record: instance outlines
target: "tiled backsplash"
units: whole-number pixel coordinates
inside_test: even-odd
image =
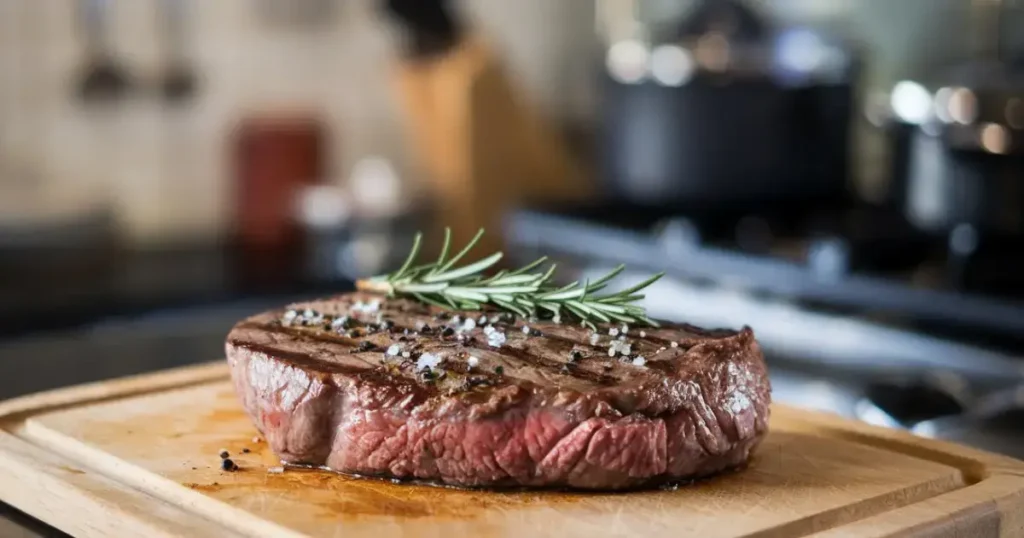
[[[298,107],[314,111],[327,120],[333,135],[329,180],[342,181],[355,159],[368,154],[388,156],[405,176],[415,173],[391,83],[389,67],[395,58],[395,30],[378,13],[380,0],[318,0],[337,4],[335,19],[312,28],[283,28],[268,24],[258,16],[258,0],[177,0],[189,3],[187,51],[202,81],[191,108],[163,108],[150,83],[162,70],[158,0],[108,0],[112,6],[111,38],[120,61],[144,84],[117,111],[83,107],[72,91],[85,61],[77,7],[83,0],[0,0],[0,197],[13,180],[26,176],[41,189],[37,200],[96,196],[111,201],[129,236],[141,240],[220,234],[229,220],[230,172],[225,148],[234,122],[247,113]],[[500,47],[529,98],[553,116],[585,117],[594,111],[591,60],[595,58],[594,0],[464,0],[459,3],[479,30]],[[869,88],[885,89],[901,76],[916,76],[964,52],[968,41],[965,17],[970,0],[764,0],[788,21],[830,19],[866,44]],[[872,144],[869,132],[862,137],[861,162],[882,162]]]
[[[160,43],[158,0],[111,0],[110,34],[118,59],[140,84],[117,108],[84,107],[73,91],[86,60],[75,0],[3,0],[0,4],[0,189],[18,175],[30,174],[45,200],[68,191],[110,199],[129,236],[141,241],[216,234],[224,230],[228,219],[230,175],[226,147],[234,122],[247,113],[296,108],[312,110],[327,120],[334,135],[330,179],[340,181],[356,158],[373,153],[391,158],[402,171],[412,170],[388,70],[395,57],[395,28],[381,18],[376,0],[337,0],[336,20],[320,26],[282,28],[259,18],[256,0],[188,0],[188,56],[202,80],[192,106],[173,108],[163,106],[153,85],[163,67]],[[464,3],[473,21],[509,55],[510,68],[520,76],[530,97],[549,110],[576,114],[586,106],[581,96],[588,83],[585,57],[592,48],[593,8],[591,0],[558,1],[475,0]]]

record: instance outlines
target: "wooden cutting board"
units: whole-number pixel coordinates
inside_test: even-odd
[[[537,492],[505,493],[451,490],[345,477],[317,471],[267,472],[279,464],[235,402],[226,365],[218,363],[44,393],[0,404],[0,499],[76,536],[267,536],[280,537],[303,536],[466,536],[567,537],[632,536],[763,537],[786,536],[1024,536],[1024,462],[779,405],[773,407],[772,432],[747,469],[669,491],[604,494]],[[221,472],[218,451],[225,447],[242,468],[235,473]]]

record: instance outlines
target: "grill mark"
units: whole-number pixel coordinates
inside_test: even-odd
[[[403,299],[393,299],[383,303],[379,312],[383,317],[395,322],[397,318],[412,319],[413,323],[403,323],[399,328],[414,331],[417,322],[423,322],[429,325],[435,315],[441,312],[451,313],[467,319],[475,319],[481,316],[492,316],[500,311],[473,311],[472,315],[468,315],[463,311],[452,311]],[[642,338],[633,333],[629,339],[632,343],[648,344],[654,347],[670,347],[673,342],[677,343],[680,350],[685,351],[707,339],[720,339],[735,336],[739,333],[730,329],[705,329],[686,323],[674,323],[665,325],[651,330],[677,330],[689,334],[677,340],[665,338],[648,333]],[[544,333],[545,337],[567,343],[588,350],[593,354],[604,355],[604,348],[589,344],[589,336],[581,330],[572,330],[573,337]],[[354,302],[346,299],[337,301],[348,310]],[[618,327],[618,323],[598,324],[599,329]],[[512,323],[509,328],[521,329],[525,325]],[[374,325],[360,320],[354,320],[366,327]],[[430,325],[435,329],[444,325]],[[542,326],[552,322],[540,322]]]
[[[400,298],[390,299],[367,293],[358,293],[354,295],[342,295],[326,299],[335,301],[349,309],[356,298],[363,300],[373,298],[382,300],[380,312],[415,317],[419,315],[432,318],[441,312],[452,315],[458,315],[465,319],[469,317],[475,318],[482,315],[490,317],[497,313],[505,313],[499,310],[472,311],[473,316],[467,316],[465,311],[444,309],[430,305],[426,305],[407,299]],[[658,327],[652,327],[652,331],[673,330],[689,333],[674,341],[681,343],[692,340],[715,339],[729,338],[735,336],[741,332],[731,329],[707,329],[687,323],[665,323]],[[666,339],[649,334],[642,340],[662,344],[670,344],[674,339]],[[619,327],[621,324],[617,322],[598,323],[599,332],[605,332],[611,328]],[[581,345],[587,345],[587,342],[576,342]],[[639,329],[638,325],[630,330]],[[543,324],[552,322],[543,320]]]
[[[425,336],[421,333],[416,336],[412,344],[431,348],[425,352],[431,352],[448,347],[456,347],[469,353],[473,351],[480,353],[492,353],[500,356],[515,358],[522,362],[554,371],[556,364],[559,368],[566,363],[564,362],[550,360],[526,350],[513,348],[507,345],[503,345],[499,348],[487,348],[461,343],[457,341],[448,342],[433,334]],[[416,327],[418,320],[410,324],[409,318],[416,319],[404,313],[400,315],[383,316],[394,323],[394,330],[399,331],[405,330],[416,331]],[[476,340],[484,337],[480,328],[467,332]],[[439,331],[439,327],[431,326],[434,331]],[[435,349],[434,345],[439,345]],[[571,347],[565,350],[567,352]]]
[[[551,334],[542,330],[543,337],[558,342],[570,344],[570,346],[565,350],[567,353],[575,347],[580,347],[591,351],[597,355],[602,355],[606,352],[599,346],[590,344],[588,339],[584,341],[577,341],[576,339],[567,337],[562,335]]]
[[[306,330],[296,327],[287,327],[274,322],[269,322],[263,323],[251,321],[247,321],[239,324],[237,327],[241,329],[251,329],[260,331],[264,331],[275,334],[282,334],[299,338],[310,338],[322,342],[327,342],[353,346],[357,346],[361,340],[347,337],[337,333],[311,327]]]
[[[550,349],[555,355],[565,354],[566,360],[562,361],[552,360],[525,350],[518,349],[507,345],[500,348],[483,348],[472,346],[462,346],[467,349],[484,350],[499,354],[505,351],[514,351],[513,355],[517,358],[529,357],[537,360],[523,360],[533,365],[548,367],[555,364],[559,367],[568,364],[575,364],[568,361],[568,354],[574,349],[578,348],[590,352],[589,356],[585,355],[579,360],[588,360],[602,362],[617,362],[617,360],[607,356],[606,348],[596,345],[590,345],[589,341],[583,342],[561,335],[552,334],[542,331],[543,336],[530,338],[545,338],[549,342],[563,344],[559,349]],[[605,384],[615,380],[615,376],[594,372],[585,372],[596,377],[592,379],[578,376],[573,377],[593,381],[598,381]],[[576,366],[569,369],[575,372],[583,372]],[[645,340],[635,339],[639,341]]]
[[[268,353],[273,356],[278,355],[289,362],[300,363],[315,370],[320,365],[328,365],[318,369],[336,371],[340,373],[357,373],[362,375],[380,368],[385,364],[367,360],[365,367],[350,366],[328,361],[317,359],[308,353],[289,351],[274,346],[270,346],[238,338],[232,338],[230,343],[256,351],[256,347],[260,348],[260,352]],[[275,323],[243,322],[238,327],[266,332],[272,334],[284,335],[300,339],[305,339],[327,344],[338,345],[358,345],[360,340],[348,338],[334,333],[327,333],[284,327]],[[362,356],[368,354],[383,354],[385,350],[377,349],[363,352],[356,349],[340,352],[352,356]],[[389,370],[388,375],[392,378],[400,377],[404,380],[410,380],[409,376],[395,376]],[[400,369],[399,373],[406,373]]]
[[[284,350],[278,347],[242,340],[234,339],[229,342],[234,346],[246,349],[252,352],[261,354],[288,362],[296,366],[315,371],[327,371],[331,373],[352,374],[358,374],[368,371],[366,369],[318,360],[307,353]]]
[[[548,333],[543,327],[551,322],[541,322],[536,325],[550,344],[558,344],[557,348],[549,345],[547,349],[555,355],[566,353],[565,361],[546,357],[526,349],[505,345],[496,349],[440,339],[440,331],[450,323],[434,317],[442,312],[468,319],[494,315],[495,311],[452,311],[401,299],[390,300],[366,294],[335,296],[325,301],[337,303],[337,314],[327,314],[328,320],[347,314],[352,320],[354,329],[367,329],[378,324],[363,319],[367,314],[349,312],[356,300],[382,299],[382,305],[376,314],[394,324],[393,330],[370,334],[363,334],[353,338],[317,327],[284,327],[274,319],[268,322],[247,321],[239,324],[238,328],[259,330],[318,342],[355,348],[363,341],[399,343],[400,330],[417,331],[416,325],[423,322],[435,330],[432,334],[411,336],[406,346],[407,351],[439,353],[455,348],[467,354],[488,352],[506,361],[510,359],[545,372],[585,382],[607,385],[624,380],[627,376],[586,370],[577,365],[562,371],[564,365],[569,364],[568,353],[575,348],[584,352],[583,360],[598,360],[606,355],[605,347],[589,344],[589,332],[582,329],[568,328],[568,335]],[[344,370],[361,374],[377,369],[384,370],[386,377],[422,387],[434,387],[435,383],[422,381],[415,370],[407,367],[382,369],[369,365],[364,369],[318,360],[306,353],[281,351],[270,346],[259,346],[272,355],[288,355],[289,362],[298,362],[323,369]],[[672,324],[661,329],[679,329],[689,334],[677,341],[681,351],[707,340],[735,336],[735,331],[709,331],[686,324]],[[500,376],[487,369],[478,368],[470,370],[464,360],[450,360],[443,364],[444,370],[453,374],[487,378],[489,382],[515,380],[528,383],[533,381],[506,372]],[[634,344],[669,347],[673,341],[650,334],[640,337],[634,332],[628,339]],[[672,358],[658,361],[649,361],[647,366],[662,375],[671,371]],[[500,324],[504,332],[519,331],[525,324],[504,322]],[[383,349],[362,352],[351,348],[346,354],[383,353]],[[471,331],[475,342],[484,337],[476,330]],[[610,328],[619,324],[602,324]],[[258,345],[253,342],[240,343]]]
[[[556,375],[571,377],[578,380],[607,385],[618,381],[615,377],[603,373],[584,370],[576,366],[569,367],[567,372],[562,372],[562,367],[569,364],[569,360],[562,361],[550,359],[525,349],[504,345],[498,348],[487,348],[455,342],[456,346],[468,352],[489,353],[495,354],[503,358],[513,358],[525,364],[539,368]],[[547,338],[549,342],[557,342],[569,345],[557,350],[552,350],[554,354],[565,353],[567,359],[569,351],[578,346],[594,351],[596,355],[604,354],[599,348],[558,335],[544,334],[543,338]],[[417,318],[404,313],[390,316],[385,314],[385,318],[390,319],[398,330],[415,330],[416,321],[411,326],[407,320]],[[475,329],[470,332],[475,341],[483,337],[480,329]],[[434,342],[443,342],[437,337],[426,337],[421,335],[416,338]],[[511,325],[505,330],[521,330],[522,326]],[[474,320],[479,317],[475,315],[469,317]],[[489,315],[481,312],[480,316]],[[440,328],[431,326],[436,331]]]
[[[601,373],[584,370],[577,366],[568,368],[566,372],[562,372],[562,367],[569,362],[549,359],[525,349],[516,348],[506,345],[499,348],[487,348],[454,342],[449,343],[436,338],[430,338],[420,335],[411,343],[412,347],[417,347],[416,352],[436,353],[454,347],[466,352],[491,353],[504,358],[511,358],[527,365],[542,369],[551,374],[570,377],[583,381],[605,385],[609,385],[617,381],[616,377]],[[332,332],[319,330],[285,327],[275,323],[243,322],[239,327],[302,338],[327,343],[357,346],[364,338],[353,339]],[[500,379],[508,377],[519,378],[507,372],[503,376],[480,368],[470,371],[461,361],[457,362],[452,361],[444,365],[444,370],[469,375],[483,375],[490,379]],[[419,379],[418,372],[413,371],[401,377],[412,380],[421,385],[429,385]],[[391,317],[395,330],[416,329]],[[546,335],[553,340],[573,344],[571,339]],[[305,360],[314,362],[317,360],[307,355]],[[396,340],[392,334],[385,334],[392,341]],[[404,369],[399,369],[403,375],[408,373]],[[574,346],[563,349],[567,353]],[[381,353],[382,349],[367,353]],[[354,350],[349,353],[354,355],[360,353]]]
[[[390,390],[400,390],[399,386],[407,387],[421,397],[429,397],[440,393],[440,389],[433,384],[421,383],[415,374],[409,375],[400,368],[388,368],[385,364],[373,365],[368,365],[364,368],[345,365],[319,360],[307,353],[283,350],[277,347],[261,344],[241,341],[232,343],[237,346],[256,353],[261,353],[273,359],[282,361],[308,372],[321,372],[353,376],[363,382],[371,382]]]
[[[614,381],[614,377],[599,373],[583,371],[578,367],[570,367],[569,373],[562,372],[561,367],[569,363],[550,359],[526,350],[506,345],[497,348],[469,345],[456,341],[449,342],[434,338],[421,336],[416,338],[423,341],[416,343],[425,345],[425,352],[435,353],[445,349],[456,348],[471,355],[487,353],[497,355],[503,358],[511,358],[528,365],[536,367],[555,374],[572,377],[580,380],[606,384]],[[457,364],[459,372],[474,375],[478,373],[484,373],[489,377],[515,377],[505,375],[499,376],[485,370],[478,369],[471,371],[461,363],[453,363],[445,366],[446,371],[451,366]],[[395,322],[395,329],[415,329]],[[472,334],[475,343],[480,337],[475,329]]]
[[[575,347],[590,351],[593,356],[600,356],[606,353],[602,347],[590,344],[588,339],[579,340],[561,335],[550,334],[542,330],[543,336],[551,341],[567,344],[569,346],[555,351],[568,353]],[[407,323],[400,323],[396,315],[389,318],[394,322],[397,329],[407,329],[411,331],[416,331],[415,322],[411,324]],[[519,331],[527,324],[521,325],[511,324],[502,328],[506,333],[510,331]],[[415,319],[416,315],[410,315],[404,312],[398,315],[404,318],[411,318]],[[480,316],[486,316],[490,314],[483,312],[478,315],[469,316],[474,319]],[[436,331],[441,327],[432,325],[430,326]],[[477,337],[477,329],[473,329],[473,336]],[[432,308],[437,311],[442,311],[438,308]],[[429,338],[421,335],[420,338]],[[420,315],[428,315],[421,312]]]
[[[392,343],[399,343],[393,334],[382,332],[367,334],[354,338],[339,334],[336,332],[317,329],[305,330],[301,328],[286,327],[273,322],[266,323],[252,322],[242,322],[238,327],[268,332],[274,334],[280,334],[294,337],[298,339],[306,339],[324,343],[343,345],[356,348],[346,352],[351,355],[361,355],[369,353],[384,353],[387,346],[383,347],[373,340],[383,338]],[[364,342],[369,342],[375,345],[375,349],[364,351],[359,351],[358,346]],[[408,343],[414,346],[421,346],[431,342],[428,338]]]
[[[470,348],[478,351],[494,353],[504,358],[510,357],[530,366],[536,367],[550,373],[599,384],[609,384],[615,382],[615,378],[601,373],[584,370],[578,367],[571,367],[564,373],[561,368],[568,362],[554,361],[533,353],[525,349],[503,346],[499,349],[490,349],[486,350],[475,347]]]
[[[648,334],[646,336],[642,337],[637,336],[636,340],[645,343],[649,343],[657,346],[669,348],[673,342],[679,342],[672,340],[666,339]]]
[[[586,344],[581,343],[571,338],[559,335],[544,333],[544,337],[551,339],[573,344],[576,347],[591,351],[590,355],[581,357],[580,361],[586,361],[597,362],[602,365],[619,363],[620,361],[607,355],[607,347],[589,344],[589,339]],[[658,360],[651,360],[651,356],[647,356],[647,360],[646,367],[655,369],[661,372],[668,372],[672,370],[661,367],[663,364],[671,362],[672,359]],[[652,346],[658,344],[639,338],[627,338],[634,347],[639,343],[651,344]],[[617,380],[617,377],[606,374],[601,375],[606,379]],[[668,348],[667,341],[664,347]],[[655,350],[653,354],[658,354]]]
[[[421,387],[436,389],[436,383],[422,382],[416,369],[398,368],[386,368],[384,364],[368,365],[364,368],[354,367],[317,359],[307,353],[289,351],[236,338],[231,340],[232,344],[272,356],[277,356],[284,360],[303,367],[364,376],[378,370],[383,370],[382,374],[376,377],[399,380]],[[364,339],[353,339],[334,333],[285,327],[273,322],[265,323],[249,321],[238,324],[238,327],[318,341],[323,343],[348,345],[353,342],[357,344]],[[489,382],[506,377],[481,369],[469,370],[467,365],[457,362],[446,362],[443,366],[444,370],[463,375],[488,378]],[[435,353],[455,347],[465,350],[473,349],[458,343],[425,339],[411,344],[417,347],[416,352]],[[384,355],[383,348],[362,353],[355,350],[346,353],[352,355],[371,353]],[[402,362],[413,360],[401,358]]]

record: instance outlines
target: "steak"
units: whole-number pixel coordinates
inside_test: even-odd
[[[610,490],[656,486],[705,476],[744,464],[768,430],[770,387],[763,356],[751,330],[703,330],[686,324],[667,324],[657,328],[601,324],[596,332],[572,323],[530,322],[497,312],[453,312],[407,300],[356,292],[253,316],[238,323],[227,337],[226,350],[234,385],[246,412],[274,451],[286,463],[320,466],[342,473],[468,487],[546,487]]]

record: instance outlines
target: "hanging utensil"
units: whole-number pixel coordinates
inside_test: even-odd
[[[82,25],[85,38],[86,56],[88,58],[84,73],[77,87],[78,94],[84,101],[108,101],[121,99],[131,90],[132,83],[127,73],[115,60],[111,45],[108,40],[107,20],[110,6],[109,0],[80,0],[78,4],[79,10],[79,20]]]
[[[275,27],[291,28],[305,30],[324,27],[332,24],[340,6],[336,0],[292,0],[285,2],[277,0],[255,0],[255,7],[257,16],[262,22]]]
[[[160,84],[160,90],[165,101],[172,102],[181,102],[189,100],[196,93],[197,78],[185,52],[185,38],[188,13],[188,7],[185,0],[160,0],[159,7],[159,13],[163,22],[165,53],[167,60],[167,65]]]

